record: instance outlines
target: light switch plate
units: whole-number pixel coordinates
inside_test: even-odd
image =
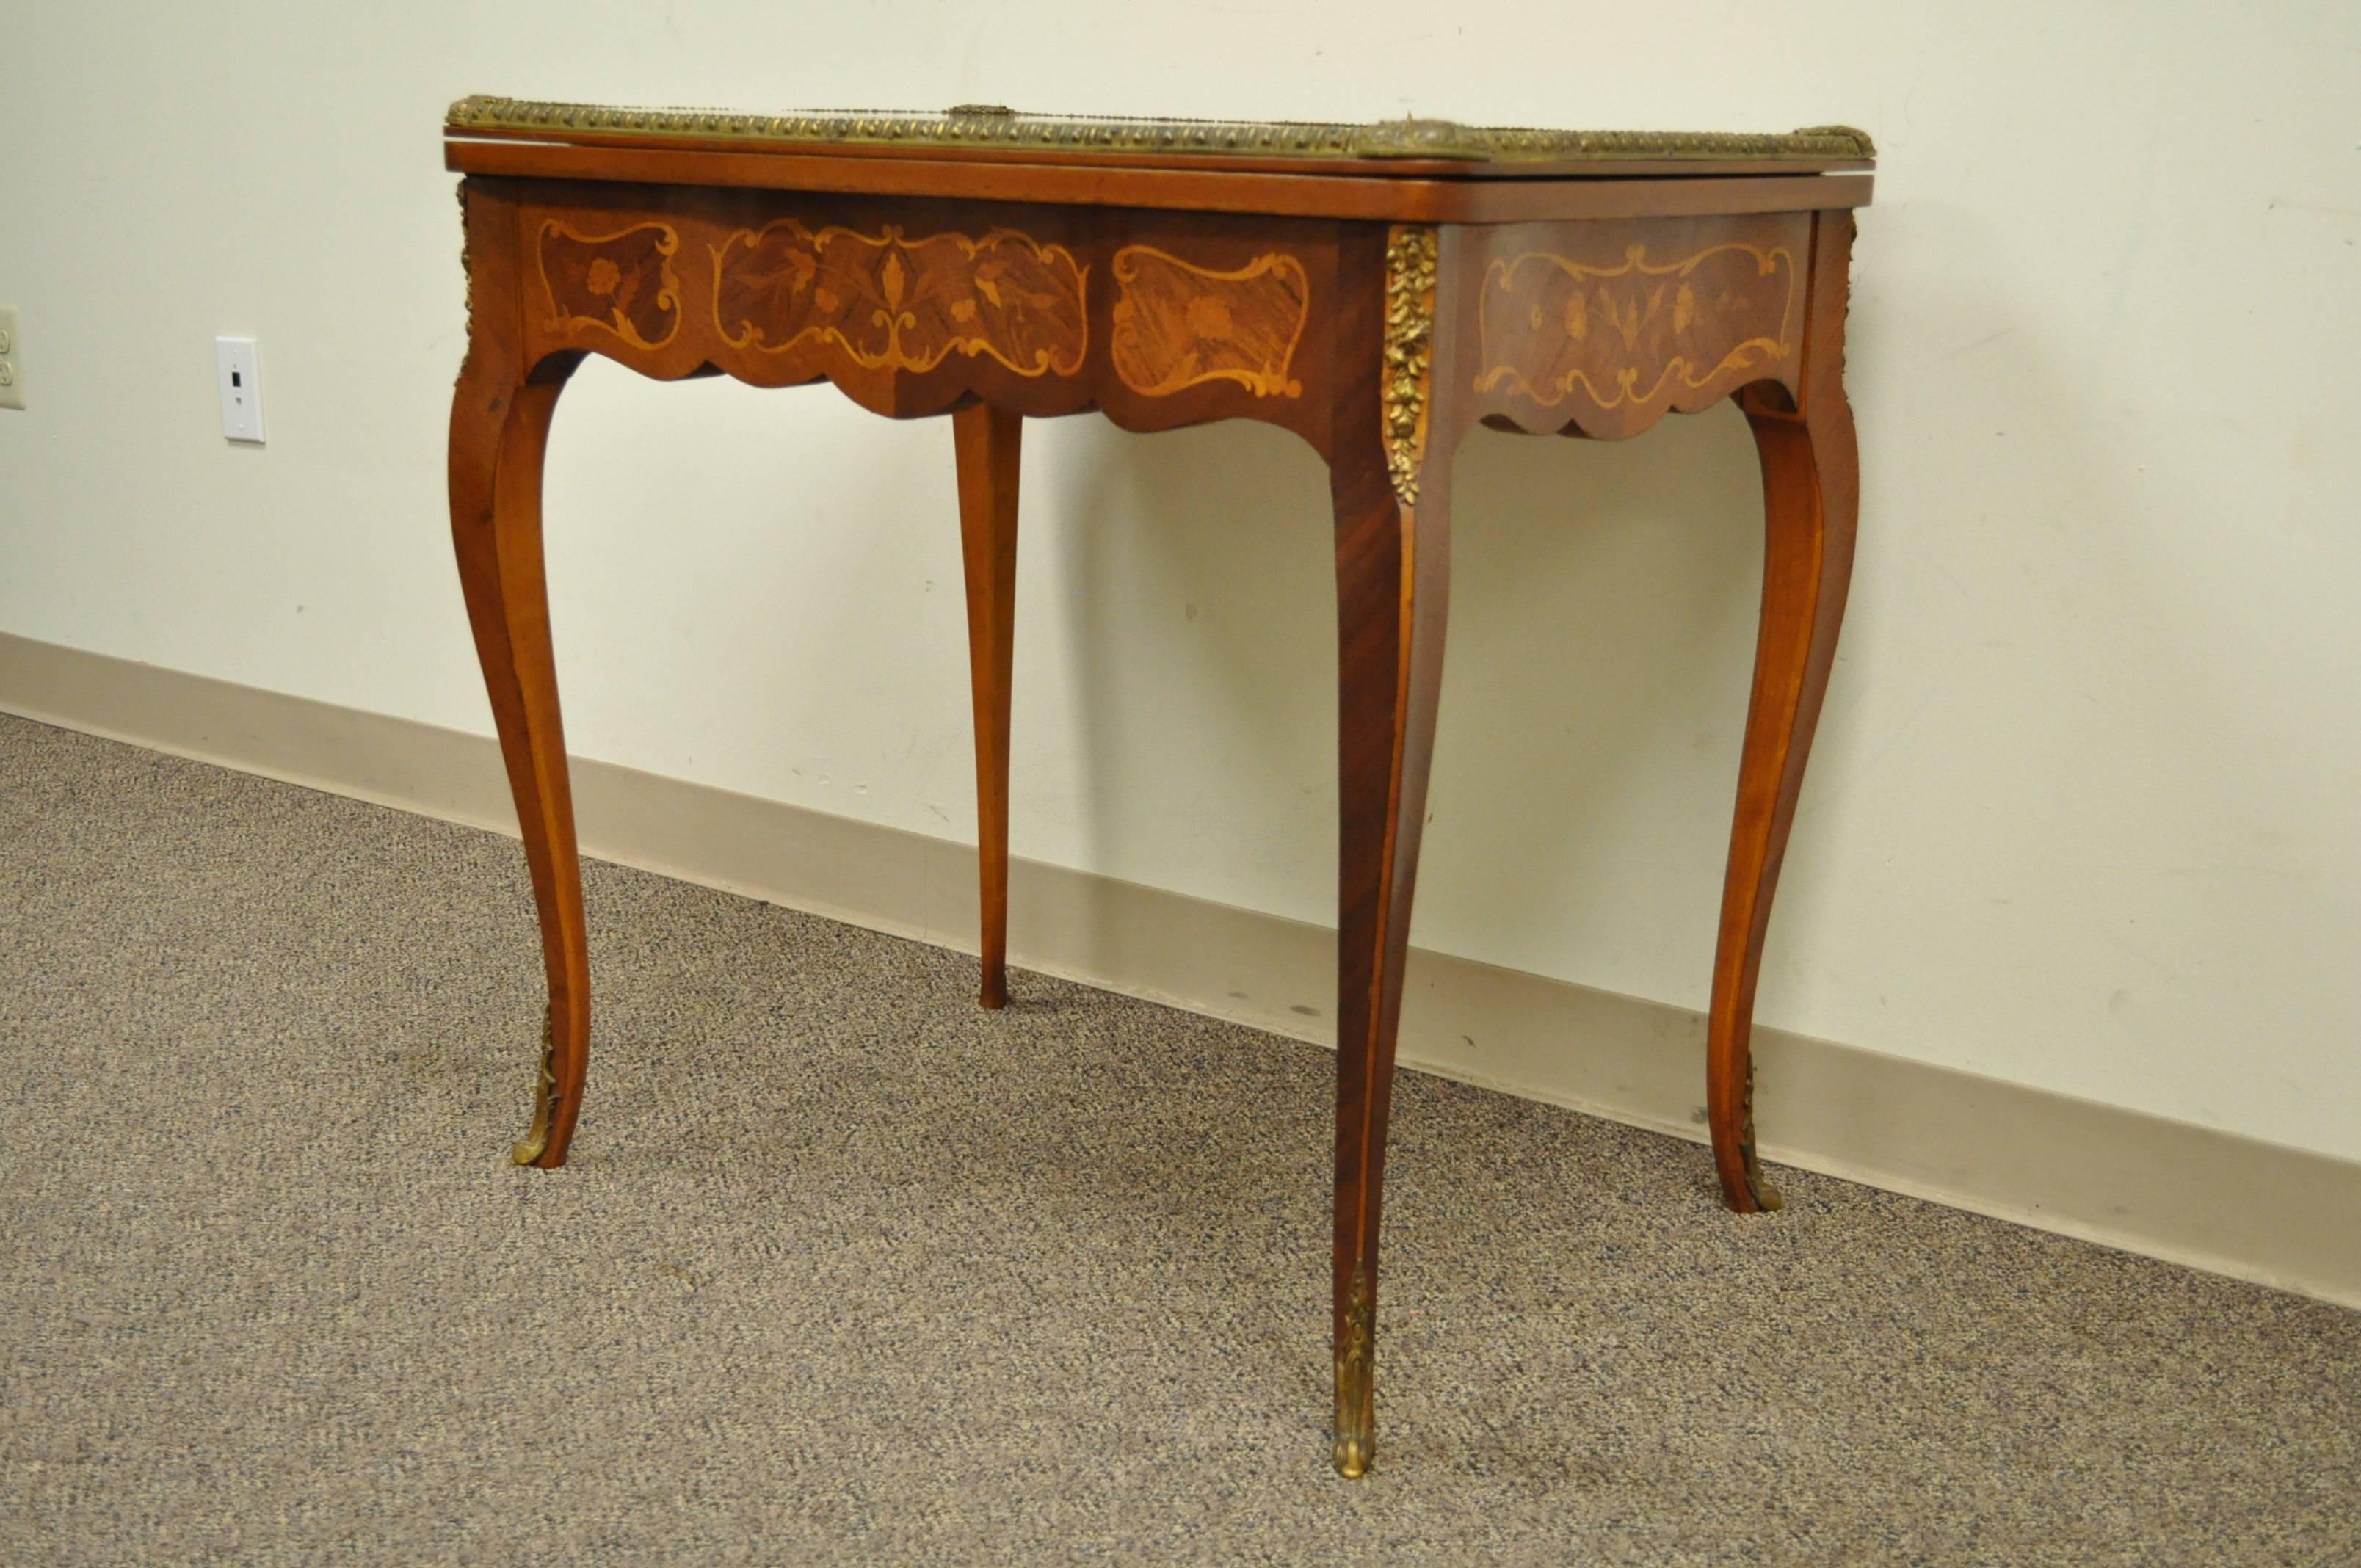
[[[257,342],[253,338],[223,336],[214,339],[223,433],[229,440],[260,444],[264,442],[263,416]]]
[[[12,306],[0,306],[0,408],[26,409],[23,361],[21,356],[20,327],[17,310]]]

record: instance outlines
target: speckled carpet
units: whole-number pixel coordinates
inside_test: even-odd
[[[19,1563],[864,1561],[2348,1563],[2361,1561],[2361,1315],[1804,1173],[1782,1173],[1789,1209],[1752,1222],[1719,1211],[1701,1148],[1415,1074],[1400,1083],[1390,1174],[1377,1470],[1349,1486],[1327,1468],[1326,1205],[1331,1058],[1313,1047],[1027,974],[1006,1014],[979,1013],[962,957],[635,872],[591,866],[588,905],[600,1002],[591,1088],[572,1165],[557,1174],[511,1168],[539,1026],[538,965],[521,853],[510,839],[0,718],[0,1552]]]

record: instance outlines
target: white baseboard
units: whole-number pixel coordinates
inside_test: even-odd
[[[1767,1028],[1757,1032],[1758,1115],[1766,1158],[2351,1306],[2361,1300],[2361,1164]],[[0,634],[0,710],[360,799],[512,833],[515,821],[493,740]],[[585,853],[943,946],[974,951],[978,914],[972,847],[586,759],[574,761],[577,814]],[[1704,1020],[1691,1011],[1422,950],[1411,957],[1400,1049],[1404,1065],[1701,1142]],[[1334,934],[1330,929],[1043,863],[1012,865],[1011,959],[1021,966],[1307,1040],[1333,1044]]]

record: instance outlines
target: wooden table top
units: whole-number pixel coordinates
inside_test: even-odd
[[[818,111],[763,115],[705,109],[616,107],[475,95],[451,105],[445,132],[454,143],[507,141],[569,148],[943,159],[1028,164],[1083,164],[1104,170],[1280,170],[1374,179],[1537,177],[1593,180],[1653,175],[1790,175],[1869,169],[1875,156],[1870,137],[1848,126],[1825,126],[1784,133],[1598,131],[1474,126],[1428,118],[1348,124],[1044,115],[973,104],[939,112]]]

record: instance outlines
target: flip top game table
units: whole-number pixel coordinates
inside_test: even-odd
[[[1356,125],[1054,118],[972,104],[940,114],[734,115],[473,99],[451,107],[445,143],[464,210],[470,337],[451,413],[448,487],[460,576],[517,806],[539,914],[550,995],[537,1099],[518,1162],[561,1165],[580,1113],[590,1033],[588,950],[543,567],[542,466],[553,411],[571,372],[593,353],[662,380],[719,374],[766,388],[828,380],[862,407],[895,418],[950,416],[963,543],[978,767],[983,1006],[1005,1001],[1008,746],[1021,421],[1094,410],[1134,432],[1248,417],[1293,430],[1331,468],[1338,611],[1340,861],[1334,1288],[1334,1465],[1354,1477],[1370,1463],[1381,1181],[1402,978],[1444,639],[1452,455],[1472,426],[1615,439],[1735,396],[1755,435],[1765,484],[1766,552],[1761,624],[1713,975],[1707,1105],[1723,1195],[1741,1212],[1778,1204],[1754,1158],[1749,1044],[1755,984],[1773,891],[1842,617],[1858,508],[1855,434],[1841,380],[1853,210],[1870,200],[1870,139],[1843,126],[1774,135],[1557,132],[1413,120]]]

